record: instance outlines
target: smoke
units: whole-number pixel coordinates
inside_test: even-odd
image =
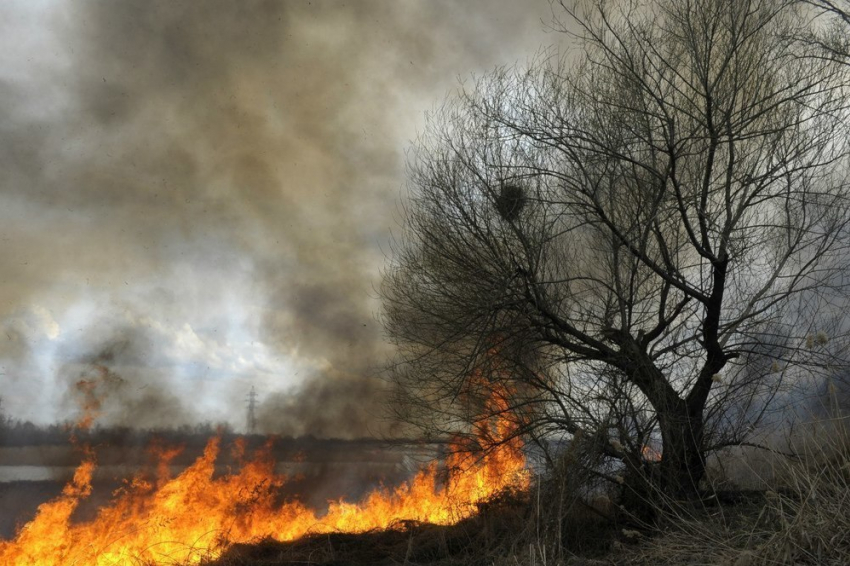
[[[168,373],[157,361],[156,339],[140,327],[125,326],[124,328],[111,328],[100,336],[90,338],[90,344],[96,348],[92,353],[69,361],[59,369],[58,376],[66,387],[63,407],[77,424],[86,428],[96,422],[103,426],[135,427],[145,429],[153,429],[165,426],[189,425],[198,421],[199,416],[170,387]]]
[[[386,400],[381,381],[374,377],[354,374],[349,376],[326,373],[305,381],[303,385],[292,391],[277,392],[269,396],[258,408],[257,425],[260,432],[283,432],[293,436],[341,437],[352,438],[391,434],[393,430],[392,423],[381,416],[386,414]],[[354,428],[347,431],[340,430],[340,422]]]
[[[379,309],[373,292],[403,181],[403,151],[427,108],[455,86],[457,77],[523,59],[549,39],[541,34],[549,17],[548,3],[371,0],[366,2],[171,1],[125,0],[56,5],[48,11],[31,2],[5,3],[0,8],[0,89],[4,119],[0,121],[0,378],[6,409],[13,416],[42,422],[75,417],[73,383],[95,371],[115,376],[104,389],[103,423],[167,426],[200,418],[244,424],[244,394],[255,384],[264,400],[259,412],[261,425],[270,432],[350,437],[386,432],[386,423],[377,418],[383,388],[374,375],[387,353],[373,314]]]

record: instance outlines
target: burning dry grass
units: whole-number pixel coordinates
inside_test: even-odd
[[[287,478],[274,474],[274,462],[267,451],[245,459],[237,472],[221,475],[214,471],[220,442],[212,440],[201,458],[177,477],[168,477],[168,451],[162,453],[158,473],[134,478],[90,521],[74,522],[74,511],[90,491],[94,460],[85,460],[61,496],[41,506],[35,519],[23,527],[14,540],[0,543],[0,564],[14,566],[179,566],[198,563],[205,566],[414,564],[520,566],[712,564],[729,566],[850,565],[850,421],[846,418],[823,421],[811,426],[804,440],[796,444],[797,459],[774,459],[770,476],[758,479],[771,485],[770,491],[716,492],[700,502],[687,504],[661,500],[664,511],[660,525],[645,524],[618,505],[629,485],[614,485],[606,494],[604,484],[594,484],[595,455],[575,442],[545,475],[531,485],[519,440],[509,440],[479,460],[451,455],[443,472],[433,464],[396,489],[379,488],[358,502],[332,501],[326,510],[315,510],[298,501],[281,501],[276,494]],[[511,430],[503,423],[493,423],[491,431],[509,439]]]
[[[306,564],[325,565],[342,564],[367,566],[389,564],[491,565],[499,558],[515,552],[514,544],[518,541],[517,534],[523,531],[527,525],[529,504],[526,492],[507,490],[480,504],[478,513],[453,525],[447,526],[409,521],[401,521],[384,529],[355,534],[343,533],[314,534],[292,542],[268,540],[256,544],[235,545],[219,559],[209,562],[204,566],[241,566]]]
[[[527,480],[520,444],[508,442],[479,460],[458,455],[450,457],[444,482],[435,464],[425,468],[409,481],[394,489],[378,488],[358,503],[331,501],[326,512],[319,512],[297,501],[277,502],[275,494],[287,479],[274,473],[274,462],[262,454],[244,463],[238,473],[215,477],[215,461],[220,447],[217,438],[212,440],[201,458],[176,478],[168,478],[167,458],[163,461],[155,480],[137,477],[107,506],[101,509],[93,522],[74,523],[71,518],[80,501],[90,493],[94,461],[85,461],[60,497],[41,506],[35,518],[21,529],[14,541],[0,542],[0,563],[11,566],[93,565],[158,564],[196,563],[217,556],[236,543],[269,539],[288,541],[319,534],[361,533],[390,528],[405,520],[448,525],[473,515],[482,503],[511,485],[522,486]]]
[[[798,447],[800,458],[775,460],[770,491],[723,491],[692,505],[666,503],[666,515],[659,525],[635,528],[637,522],[616,506],[616,495],[587,497],[587,479],[578,475],[580,452],[568,453],[551,474],[525,489],[505,485],[468,505],[465,517],[443,523],[419,519],[388,518],[385,523],[343,528],[326,524],[322,516],[314,515],[311,527],[288,538],[267,534],[239,539],[236,520],[225,530],[199,537],[187,544],[179,540],[185,553],[156,553],[156,545],[135,554],[93,562],[31,559],[8,562],[9,547],[0,546],[2,564],[99,564],[145,566],[200,564],[204,566],[345,565],[351,566],[409,564],[514,566],[691,565],[735,566],[816,565],[850,565],[850,437],[845,419],[819,424],[816,432]],[[48,542],[66,558],[75,556],[70,548],[57,548],[63,544],[80,547],[80,539],[62,539],[73,500],[85,494],[87,466],[82,467],[61,498],[47,504],[56,519],[52,522],[36,522],[12,544],[26,544],[27,537]],[[375,494],[358,504],[347,504],[323,517],[350,513],[367,504]],[[255,513],[249,501],[260,497],[261,489],[233,504]],[[130,535],[113,530],[113,544]],[[393,499],[394,494],[385,490],[380,497]],[[152,526],[139,522],[139,531]],[[269,528],[268,517],[259,521]],[[170,528],[168,519],[159,528]],[[439,494],[432,483],[430,493]]]
[[[792,445],[796,458],[774,457],[769,475],[764,475],[763,461],[753,472],[758,483],[771,486],[766,490],[707,489],[704,500],[687,503],[666,500],[659,503],[665,509],[658,524],[644,524],[604,496],[587,499],[587,480],[578,475],[581,454],[568,455],[551,474],[534,485],[523,502],[524,510],[515,509],[509,520],[503,515],[482,515],[453,527],[438,528],[430,534],[452,540],[459,536],[468,538],[473,552],[410,555],[401,551],[415,547],[419,539],[409,532],[398,538],[394,552],[388,555],[397,563],[482,564],[501,566],[659,566],[663,565],[760,566],[845,566],[850,563],[850,419],[846,417],[810,422]],[[481,521],[506,521],[507,528],[490,532],[503,532],[507,538],[498,544],[482,545],[468,529],[482,529]],[[380,564],[380,561],[348,562],[337,546],[336,553],[323,556],[316,564]],[[269,564],[290,564],[286,555],[283,560]],[[303,554],[295,559],[310,563]],[[232,563],[236,566],[263,562]],[[466,529],[461,536],[454,529]]]
[[[553,502],[540,500],[541,493],[552,497],[553,484],[541,484],[526,490],[505,490],[478,504],[477,513],[453,525],[438,525],[404,520],[384,529],[355,534],[349,533],[312,534],[296,541],[284,542],[266,540],[256,543],[235,545],[219,558],[207,562],[202,566],[281,566],[304,565],[327,566],[341,565],[352,566],[426,565],[439,566],[498,566],[597,565],[604,564],[599,557],[609,550],[615,534],[612,522],[603,517],[590,505],[575,500],[569,509],[561,508],[564,521],[544,527],[554,516]],[[573,545],[570,551],[551,538],[559,528],[564,543]]]
[[[235,460],[242,462],[237,471],[222,475],[215,474],[221,440],[211,439],[202,456],[176,477],[170,477],[169,462],[178,452],[160,448],[155,474],[135,476],[91,521],[73,522],[74,511],[91,492],[94,456],[89,454],[59,497],[40,506],[34,519],[22,527],[13,541],[0,542],[0,564],[7,566],[94,566],[195,564],[216,558],[236,544],[264,540],[291,541],[321,535],[343,537],[347,534],[387,531],[388,538],[406,521],[450,526],[472,516],[491,498],[509,488],[525,488],[529,482],[521,441],[514,436],[511,422],[497,418],[477,424],[479,432],[501,440],[493,450],[475,455],[472,445],[458,444],[441,469],[437,462],[425,467],[407,482],[393,489],[380,487],[356,503],[339,500],[330,502],[326,510],[313,509],[299,500],[280,501],[278,495],[289,478],[275,473],[275,462],[268,448],[247,459],[237,443]]]

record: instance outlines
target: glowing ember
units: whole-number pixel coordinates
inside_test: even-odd
[[[202,456],[175,478],[169,478],[167,462],[175,452],[159,452],[160,463],[156,482],[136,478],[89,522],[72,523],[70,519],[80,500],[90,494],[94,459],[88,455],[60,497],[40,506],[35,518],[20,529],[15,540],[0,543],[0,564],[11,566],[162,564],[195,563],[221,554],[229,545],[270,537],[281,541],[292,540],[311,533],[354,532],[388,528],[401,521],[408,520],[442,524],[451,524],[476,513],[476,504],[509,487],[525,487],[529,481],[520,440],[513,438],[479,460],[454,454],[447,460],[448,474],[445,482],[437,481],[437,464],[430,465],[408,482],[394,489],[377,489],[358,503],[333,501],[324,515],[298,502],[275,503],[275,493],[288,479],[275,473],[270,449],[262,450],[236,473],[214,478],[215,461],[219,452],[219,439],[211,439]],[[511,426],[504,421],[476,427],[500,438],[510,438]]]
[[[645,444],[641,451],[643,459],[648,462],[660,462],[662,457],[661,453],[657,450]]]

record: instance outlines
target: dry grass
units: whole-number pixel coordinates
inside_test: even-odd
[[[354,535],[341,533],[309,537],[288,544],[271,541],[232,547],[223,557],[205,566],[346,565],[411,564],[505,566],[652,566],[677,565],[746,566],[813,565],[834,566],[850,564],[850,421],[846,416],[810,424],[793,445],[798,458],[773,458],[769,470],[762,461],[752,468],[749,483],[770,487],[764,490],[730,490],[728,485],[700,502],[687,503],[655,500],[663,510],[663,519],[650,527],[619,508],[615,494],[604,494],[598,486],[587,489],[592,479],[575,471],[588,468],[576,452],[566,454],[548,477],[542,479],[527,493],[507,493],[481,506],[480,514],[451,527],[402,522],[392,529]]]
[[[845,566],[850,564],[850,424],[846,417],[810,423],[804,438],[796,442],[798,458],[776,459],[768,475],[772,489],[742,494],[734,504],[710,499],[699,505],[670,506],[673,510],[652,535],[627,548],[616,549],[606,559],[607,564],[637,566],[652,565],[770,566],[791,565]],[[757,480],[766,481],[760,473]]]
[[[401,522],[388,529],[356,534],[338,533],[309,536],[296,541],[285,543],[269,540],[253,544],[239,544],[232,547],[218,560],[206,562],[205,566],[325,565],[383,565],[398,564],[491,565],[496,557],[512,554],[516,533],[523,531],[527,522],[529,503],[527,493],[506,492],[481,505],[479,514],[450,527],[412,522]]]
[[[799,461],[787,461],[779,472],[778,489],[768,493],[763,520],[775,528],[769,530],[765,541],[754,549],[752,564],[850,564],[850,431],[846,418],[818,422],[815,434],[803,444]]]

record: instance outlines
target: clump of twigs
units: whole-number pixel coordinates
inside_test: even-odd
[[[495,206],[500,216],[507,221],[513,221],[517,219],[525,206],[527,200],[525,190],[520,186],[516,184],[505,184],[500,187],[499,193],[495,196]]]

